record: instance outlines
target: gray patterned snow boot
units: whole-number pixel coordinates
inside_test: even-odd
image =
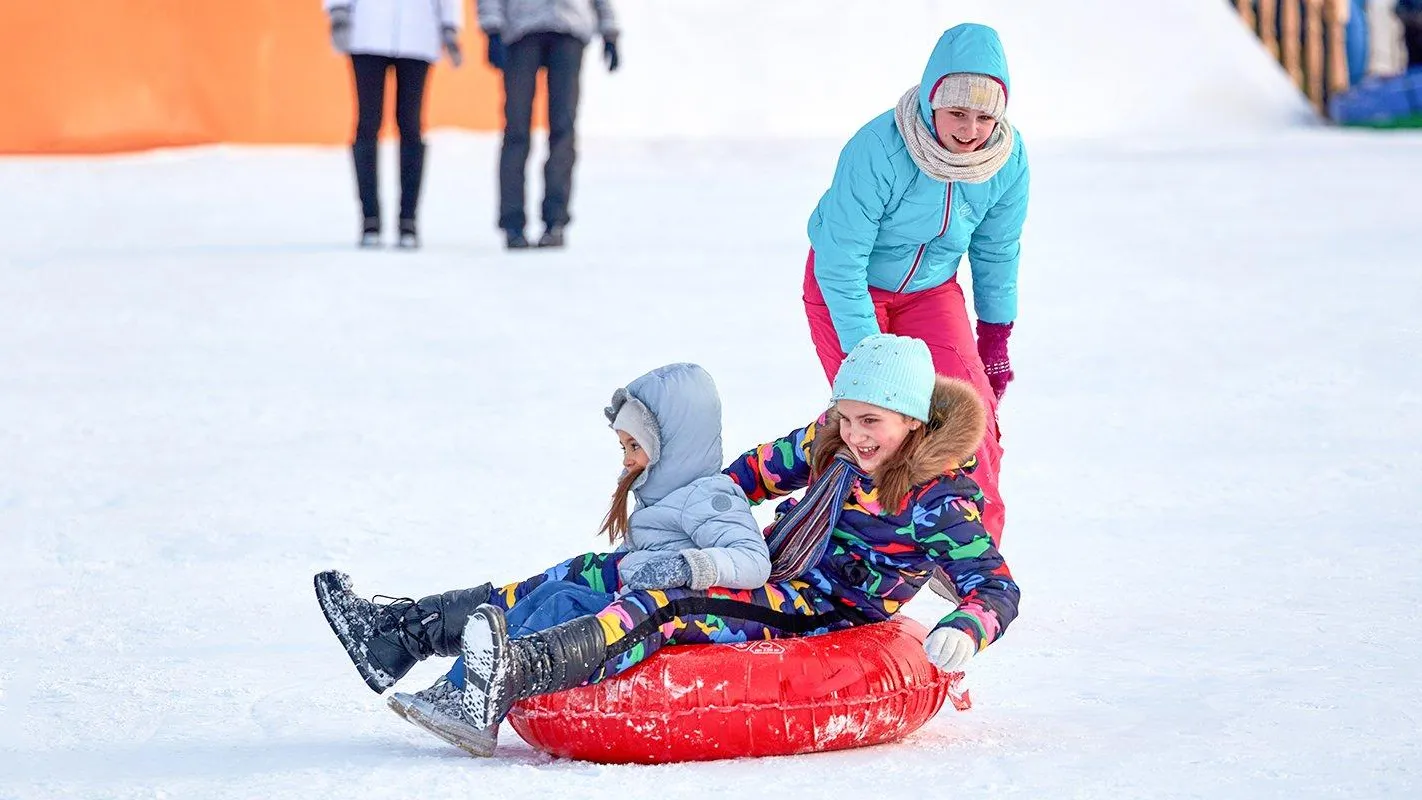
[[[485,730],[477,729],[470,723],[463,710],[463,692],[442,676],[434,685],[413,695],[397,692],[392,694],[386,704],[401,717],[447,742],[476,756],[487,757],[492,756],[497,745],[498,726]]]
[[[477,730],[495,730],[517,700],[572,688],[583,684],[606,660],[606,644],[601,626],[595,616],[584,616],[527,636],[509,640],[503,610],[489,605],[481,605],[470,615],[463,637],[463,653],[465,660],[465,687],[462,700],[467,721]]]
[[[356,596],[351,587],[349,575],[336,571],[325,571],[314,576],[315,593],[326,619],[367,685],[378,693],[390,688],[419,661],[432,655],[455,656],[459,654],[460,633],[473,610],[488,599],[492,591],[491,584],[429,596],[417,601],[407,598],[384,598],[390,602],[376,603]]]

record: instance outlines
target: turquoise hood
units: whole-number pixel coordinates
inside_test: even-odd
[[[919,102],[920,114],[930,131],[934,130],[930,99],[939,82],[947,75],[955,73],[976,73],[988,75],[1001,83],[1009,100],[1011,95],[1011,85],[1006,59],[1001,42],[995,30],[981,24],[965,23],[950,28],[942,34],[927,62],[919,86]]]
[[[1022,132],[1014,127],[1014,148],[1006,163],[985,183],[944,182],[921,171],[910,154],[891,108],[866,123],[842,149],[832,181],[808,220],[807,229],[813,253],[813,273],[845,354],[864,337],[881,331],[870,289],[905,295],[937,288],[954,278],[965,255],[970,262],[975,316],[984,322],[1009,323],[1016,319],[1020,240],[1028,204],[1031,177]],[[930,96],[945,75],[966,72],[984,74],[1000,81],[1009,96],[1011,87],[1004,51],[996,31],[980,24],[960,24],[942,33],[928,59],[916,94],[923,123],[933,130]]]

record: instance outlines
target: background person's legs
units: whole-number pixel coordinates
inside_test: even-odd
[[[549,152],[544,171],[544,198],[541,210],[542,219],[547,230],[539,246],[559,246],[563,245],[561,229],[571,221],[569,208],[572,189],[573,170],[576,159],[576,139],[575,124],[580,91],[580,75],[585,45],[581,40],[568,35],[554,34],[549,37],[545,53],[547,72],[549,123]]]
[[[363,231],[376,234],[376,242],[361,242],[365,244],[377,243],[380,227],[380,206],[378,190],[378,137],[383,119],[386,72],[393,60],[383,56],[356,54],[351,57],[357,100],[357,120],[352,149],[352,154],[358,195],[364,220]]]
[[[505,126],[499,166],[500,204],[498,227],[507,232],[518,232],[520,237],[526,225],[525,196],[526,168],[530,147],[530,132],[532,109],[537,74],[542,62],[542,50],[538,33],[525,37],[508,46],[503,73],[505,93]]]
[[[413,225],[416,220],[424,167],[425,147],[422,136],[422,111],[429,64],[419,59],[399,58],[394,60],[396,80],[396,118],[400,139],[400,212],[401,230],[404,235],[408,222],[409,232],[414,233]]]

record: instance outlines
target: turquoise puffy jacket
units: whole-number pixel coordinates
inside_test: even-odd
[[[890,109],[861,128],[842,150],[832,182],[809,219],[808,232],[814,252],[814,272],[845,353],[866,336],[880,332],[868,288],[908,293],[939,287],[954,276],[965,253],[970,260],[976,317],[985,322],[1006,323],[1016,320],[1019,241],[1028,205],[1029,175],[1027,155],[1019,132],[1010,158],[994,177],[981,184],[944,183],[920,171],[910,154]],[[1010,81],[1001,42],[992,27],[963,23],[943,33],[928,60],[919,86],[919,111],[932,130],[931,91],[944,75],[960,72],[984,73],[1001,81],[1010,95]]]

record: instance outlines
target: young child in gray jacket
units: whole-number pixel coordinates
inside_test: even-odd
[[[741,488],[721,472],[722,454],[720,400],[709,374],[694,364],[673,364],[650,372],[615,393],[604,413],[622,443],[624,472],[603,527],[612,542],[621,539],[620,550],[626,552],[617,566],[624,588],[632,590],[681,586],[699,590],[717,586],[739,589],[760,588],[768,579],[771,568],[766,542]],[[629,517],[625,515],[627,493],[636,497],[635,509]]]
[[[583,554],[562,562],[536,576],[496,589],[489,584],[414,600],[403,599],[381,605],[356,596],[346,575],[332,570],[315,576],[316,594],[328,621],[367,684],[377,692],[390,688],[419,661],[432,655],[459,655],[459,637],[473,609],[485,602],[505,608],[510,636],[526,635],[604,609],[623,591],[677,587],[755,589],[767,583],[772,567],[767,545],[742,489],[722,473],[721,403],[711,375],[695,364],[677,363],[655,369],[615,392],[604,414],[621,442],[623,471],[601,530],[617,548],[612,552]],[[402,717],[457,746],[473,751],[493,747],[488,733],[471,729],[460,712],[464,675],[462,660],[432,687],[412,695],[396,692],[387,703]],[[627,509],[629,499],[636,500],[630,515]]]

